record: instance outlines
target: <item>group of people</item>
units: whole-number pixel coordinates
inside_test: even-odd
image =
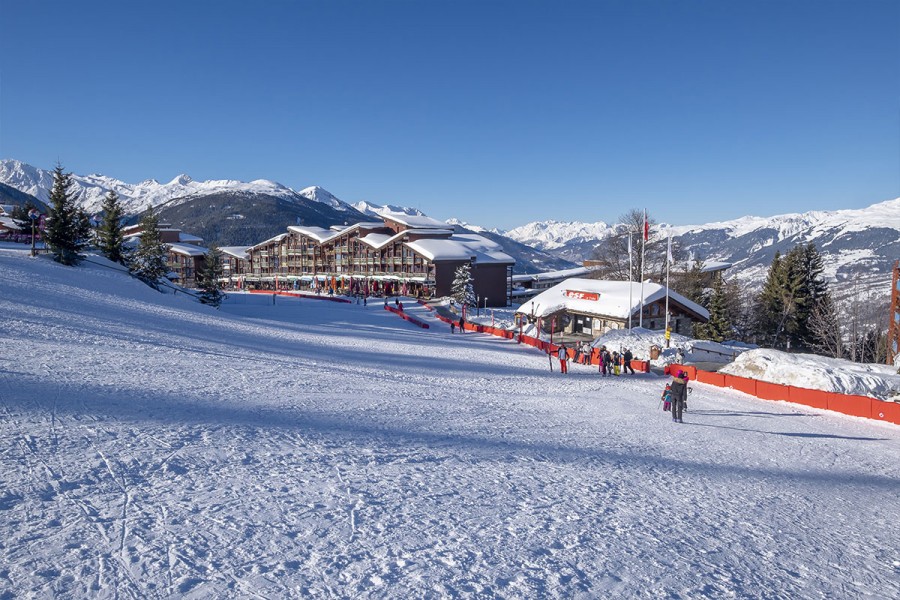
[[[629,374],[629,370],[632,375],[636,373],[631,364],[634,357],[630,349],[624,349],[622,353],[615,351],[610,352],[605,346],[601,346],[597,351],[599,372],[605,377],[610,375]],[[579,364],[590,365],[594,354],[594,350],[587,341],[575,347],[574,361]],[[560,363],[560,373],[568,373],[569,348],[562,342],[557,351],[557,356]]]

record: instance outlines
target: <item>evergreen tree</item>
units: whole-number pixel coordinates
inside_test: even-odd
[[[451,297],[459,304],[465,306],[473,306],[477,303],[471,272],[471,264],[465,263],[456,269],[453,283],[451,285]]]
[[[204,267],[198,277],[198,284],[201,291],[200,298],[200,302],[219,308],[223,295],[221,291],[221,283],[220,279],[223,275],[222,258],[222,253],[217,246],[211,245],[205,259]]]
[[[90,232],[90,226],[88,218],[84,210],[77,206],[70,192],[71,180],[71,174],[65,173],[61,165],[57,164],[53,172],[54,179],[49,199],[50,207],[44,234],[45,240],[50,249],[54,259],[62,264],[69,265],[76,265],[82,258],[80,254],[87,244]]]
[[[726,294],[726,288],[722,276],[718,273],[715,278],[709,307],[710,317],[708,322],[697,327],[695,332],[702,339],[707,339],[718,342],[722,342],[732,337],[733,330],[728,311],[728,300]]]
[[[769,269],[765,284],[757,299],[754,314],[754,328],[757,339],[761,344],[774,348],[790,349],[796,326],[801,283],[797,280],[796,257],[787,256],[783,257],[777,252]]]
[[[671,274],[671,288],[677,291],[690,300],[709,309],[710,296],[705,288],[706,274],[703,273],[703,261],[696,259],[692,264],[690,269],[684,272]]]
[[[799,246],[794,250],[798,267],[798,276],[802,283],[799,290],[800,298],[798,305],[796,335],[798,344],[805,348],[811,349],[816,346],[818,341],[816,337],[825,333],[820,331],[817,335],[811,331],[810,321],[814,312],[821,311],[822,304],[831,302],[828,286],[822,275],[824,271],[823,261],[819,252],[812,242],[804,246]]]
[[[103,219],[96,232],[98,250],[111,261],[124,264],[126,260],[122,222],[124,212],[116,192],[111,190],[104,199],[102,207],[103,213]]]
[[[141,232],[138,245],[131,261],[131,269],[134,274],[154,287],[158,287],[158,282],[168,271],[166,260],[168,252],[167,248],[161,240],[158,218],[153,207],[149,206],[147,210],[140,220]]]

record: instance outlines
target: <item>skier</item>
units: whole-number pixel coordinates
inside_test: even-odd
[[[612,360],[611,362],[612,366],[613,374],[617,376],[620,374],[620,354],[616,351],[612,351]]]
[[[560,369],[561,373],[565,374],[569,371],[567,370],[568,354],[568,350],[565,344],[561,344],[558,350],[558,356],[560,363]]]
[[[461,316],[459,320],[458,326],[460,330],[460,332],[462,335],[465,331],[464,327],[465,323],[464,318]]]
[[[632,376],[635,372],[631,364],[632,359],[633,361],[633,355],[630,349],[625,348],[623,355],[623,373],[627,374],[630,369]]]
[[[455,332],[456,326],[456,322],[452,320],[450,322],[451,334],[454,334]]]
[[[670,382],[666,384],[661,396],[661,401],[663,405],[663,410],[668,412],[671,408],[671,384]]]
[[[680,371],[673,379],[670,385],[672,420],[682,424],[682,415],[687,396],[687,389],[688,375],[686,371]]]

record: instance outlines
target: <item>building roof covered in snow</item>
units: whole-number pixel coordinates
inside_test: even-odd
[[[432,261],[474,260],[474,264],[514,264],[516,260],[504,252],[498,244],[487,238],[474,234],[456,234],[446,239],[420,239],[406,243],[407,246],[428,259]]]
[[[446,229],[448,224],[426,216],[422,215],[410,215],[403,213],[385,212],[380,215],[386,220],[389,220],[411,228],[422,229]]]
[[[223,253],[239,259],[245,260],[249,259],[248,251],[250,247],[242,246],[225,246],[218,249]]]
[[[207,249],[193,244],[171,243],[167,243],[166,245],[170,251],[177,254],[196,257],[199,256],[205,256],[208,251]]]
[[[552,287],[521,305],[517,312],[540,317],[564,310],[571,312],[608,317],[624,320],[641,309],[641,282],[614,281],[577,278],[570,278]],[[669,300],[708,321],[709,314],[706,309],[674,291],[669,290]],[[643,285],[644,306],[666,297],[666,287],[646,281]]]

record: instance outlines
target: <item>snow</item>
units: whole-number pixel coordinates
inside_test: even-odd
[[[243,294],[232,296],[219,312],[184,294],[159,294],[99,258],[78,268],[65,268],[21,250],[0,250],[0,462],[0,597],[116,598],[129,597],[242,598],[246,597],[761,598],[900,598],[900,427],[780,402],[761,401],[735,391],[693,383],[685,425],[676,425],[657,407],[664,379],[651,375],[600,379],[595,369],[574,365],[566,377],[549,370],[546,355],[510,340],[476,334],[453,334],[424,308],[404,299],[406,310],[434,325],[422,331],[373,303],[361,305]]]
[[[720,372],[768,382],[833,392],[874,397],[882,400],[900,398],[900,375],[895,367],[875,364],[863,364],[815,355],[787,353],[769,349],[754,349],[741,354],[733,363],[722,368]]]
[[[476,264],[513,264],[516,260],[504,253],[499,245],[487,238],[474,234],[454,234],[448,239],[433,239],[423,238],[408,242],[406,245],[429,260],[436,261],[459,260],[469,260],[474,257]]]

